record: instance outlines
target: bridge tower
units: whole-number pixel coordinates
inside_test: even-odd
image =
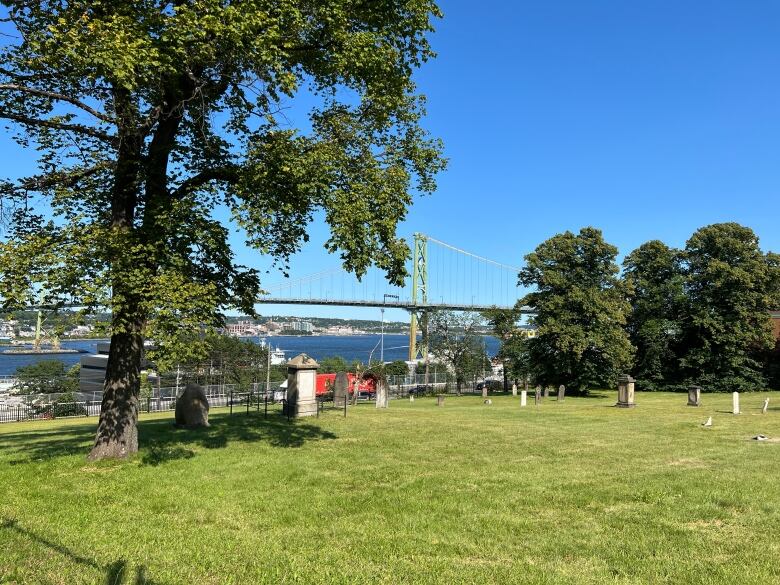
[[[427,305],[428,301],[428,239],[423,233],[414,233],[413,260],[412,305]],[[415,361],[419,359],[427,359],[428,353],[428,318],[426,309],[417,309],[413,307],[410,311],[411,315],[409,341],[409,361]],[[418,328],[422,330],[422,339],[420,344],[417,343]]]

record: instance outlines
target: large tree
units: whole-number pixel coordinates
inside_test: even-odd
[[[760,249],[758,238],[751,229],[735,223],[722,223],[704,227],[695,232],[688,241],[685,248],[687,301],[683,326],[683,343],[682,366],[687,380],[717,391],[755,390],[765,387],[766,380],[763,374],[763,360],[774,345],[769,312],[776,302],[777,263],[775,255],[766,256]]]
[[[632,291],[631,300],[631,311],[628,322],[628,330],[632,344],[636,347],[636,353],[633,372],[640,389],[655,390],[671,386],[679,382],[679,362],[678,355],[681,332],[681,312],[685,304],[684,278],[681,253],[658,240],[653,240],[642,245],[627,256],[624,261],[624,277],[628,282]]]
[[[536,309],[533,321],[537,328],[537,335],[528,341],[528,357],[533,377],[538,384],[563,384],[575,391],[586,393],[590,388],[614,385],[618,375],[631,365],[633,348],[624,329],[629,311],[627,286],[618,277],[619,268],[616,263],[617,248],[604,241],[601,231],[587,226],[576,235],[568,231],[548,239],[525,257],[525,266],[519,274],[520,283],[537,288],[517,303]]]
[[[286,268],[288,259],[307,239],[307,224],[320,216],[331,226],[327,250],[339,254],[344,266],[360,275],[373,263],[386,271],[393,282],[400,283],[409,247],[395,232],[416,192],[432,192],[435,173],[443,167],[439,144],[422,130],[423,101],[412,80],[412,71],[433,54],[426,39],[439,12],[432,0],[247,0],[239,2],[228,0],[2,0],[5,44],[0,51],[0,114],[27,156],[38,155],[38,173],[0,183],[3,213],[10,217],[8,236],[0,248],[0,295],[8,307],[41,302],[49,307],[72,303],[91,309],[107,305],[112,311],[112,335],[102,407],[92,458],[123,457],[137,450],[137,402],[144,335],[154,338],[162,348],[177,332],[219,325],[220,311],[230,306],[251,315],[260,284],[257,271],[237,264],[227,238],[233,227],[242,228],[248,244]]]

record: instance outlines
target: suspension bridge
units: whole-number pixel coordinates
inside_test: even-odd
[[[403,286],[394,286],[388,283],[382,271],[373,267],[359,280],[340,266],[296,279],[291,279],[266,287],[265,293],[257,300],[259,304],[354,306],[404,309],[410,312],[409,361],[416,360],[427,355],[427,314],[437,310],[460,311],[483,311],[496,308],[503,309],[513,308],[520,295],[517,279],[519,268],[477,255],[423,234],[415,233],[411,265],[406,267],[409,275]],[[418,332],[422,332],[422,343],[417,340]],[[522,313],[531,313],[531,309],[523,308]]]

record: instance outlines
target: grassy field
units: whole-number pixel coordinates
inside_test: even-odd
[[[639,394],[635,410],[614,409],[615,392],[589,398],[550,399],[540,407],[519,408],[519,398],[497,397],[489,407],[476,397],[448,398],[440,409],[433,399],[394,401],[386,412],[367,404],[352,407],[346,419],[331,411],[318,418],[290,423],[278,415],[212,413],[212,428],[199,432],[173,429],[172,414],[144,415],[140,426],[142,452],[131,461],[91,464],[84,459],[94,432],[95,419],[0,425],[0,583],[222,584],[235,583],[739,583],[780,583],[780,442],[749,440],[758,433],[780,438],[780,394],[743,394],[741,416],[730,415],[731,395],[704,395],[702,408],[687,408],[684,394]],[[770,412],[760,415],[761,401],[771,395]],[[709,414],[715,419],[712,429],[700,426]]]

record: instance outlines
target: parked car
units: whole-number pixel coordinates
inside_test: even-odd
[[[434,386],[431,384],[426,385],[422,384],[410,389],[408,394],[419,395],[424,395],[429,394],[434,392]]]
[[[494,392],[503,390],[503,385],[501,381],[497,380],[484,380],[476,384],[475,391],[481,392],[486,385],[488,390]]]

